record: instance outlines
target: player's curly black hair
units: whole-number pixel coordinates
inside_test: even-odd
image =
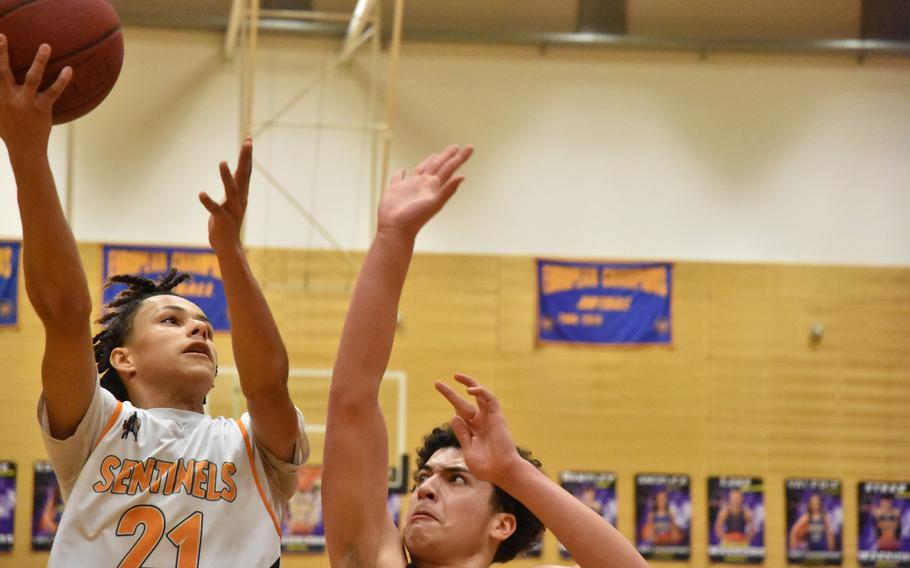
[[[93,349],[101,385],[121,401],[129,401],[129,395],[121,377],[110,362],[111,353],[114,349],[123,345],[131,330],[134,317],[143,300],[153,296],[174,294],[173,290],[181,283],[190,278],[190,274],[172,269],[158,281],[134,275],[117,275],[110,278],[105,286],[109,287],[114,284],[126,284],[127,288],[119,293],[112,301],[105,306],[105,313],[97,322],[105,328],[93,337]]]
[[[514,533],[500,544],[493,559],[493,563],[504,563],[513,559],[519,554],[528,550],[539,538],[544,528],[543,523],[523,504],[495,484],[491,503],[493,511],[509,513],[516,517],[516,528]],[[460,444],[451,427],[448,424],[435,428],[424,438],[422,447],[417,449],[417,466],[415,474],[421,470],[437,450],[450,447],[461,448]],[[521,457],[539,469],[541,468],[541,462],[532,456],[530,451],[520,447],[515,447]]]

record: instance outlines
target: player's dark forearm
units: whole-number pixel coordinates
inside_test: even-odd
[[[71,321],[75,323],[85,323],[91,315],[91,299],[85,274],[72,231],[63,214],[46,153],[36,151],[31,154],[10,149],[10,159],[16,179],[19,210],[23,233],[23,266],[27,293],[31,303],[42,321]]]
[[[376,236],[366,258],[353,293],[343,331],[334,371],[330,396],[330,404],[350,403],[354,405],[376,400],[380,383],[388,364],[393,344],[400,297],[413,251],[414,239],[392,232],[380,232]]]
[[[247,399],[272,396],[276,390],[285,390],[287,386],[289,362],[286,348],[263,293],[249,267],[239,241],[233,249],[216,251],[228,305],[228,311],[231,323],[231,331],[234,360],[240,379],[242,392]]]

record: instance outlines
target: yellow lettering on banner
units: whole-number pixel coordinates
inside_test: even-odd
[[[214,284],[211,282],[200,282],[186,281],[180,284],[175,290],[178,295],[186,297],[200,297],[209,298],[213,297],[214,289]]]
[[[631,268],[627,269],[615,268],[604,268],[601,275],[601,287],[606,288],[616,288],[634,290],[653,294],[663,297],[668,296],[667,273],[666,267],[649,267],[647,268]]]
[[[168,272],[167,253],[160,251],[151,251],[133,250],[113,249],[108,251],[108,275],[133,274],[147,274]]]
[[[583,314],[581,320],[582,326],[587,327],[598,327],[603,325],[603,316],[600,314]]]
[[[0,248],[0,277],[7,279],[12,275],[12,255],[13,251],[12,247],[7,246]]]
[[[188,272],[195,275],[220,278],[220,269],[215,254],[210,252],[178,252],[173,252],[172,259],[172,266],[182,271]]]
[[[582,295],[577,303],[576,308],[581,311],[629,311],[633,297],[613,296]]]
[[[561,325],[575,326],[579,324],[579,314],[573,313],[564,312],[560,312],[558,316],[558,320]]]
[[[588,288],[597,288],[598,284],[598,276],[596,267],[586,267],[551,265],[544,265],[542,272],[542,288],[544,294],[551,294],[568,290]]]

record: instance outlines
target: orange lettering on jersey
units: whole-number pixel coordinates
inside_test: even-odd
[[[176,469],[175,482],[175,486],[172,492],[179,493],[181,488],[183,488],[185,494],[192,495],[192,488],[193,474],[195,467],[195,460],[191,459],[186,462],[182,458],[178,460]]]
[[[221,463],[220,470],[218,464],[205,460],[189,459],[185,461],[181,458],[176,464],[151,458],[143,461],[124,460],[112,455],[104,458],[100,466],[100,479],[91,486],[96,493],[126,494],[133,495],[144,493],[169,495],[182,492],[189,496],[214,502],[221,500],[232,502],[237,498],[237,485],[233,477],[237,471],[237,466],[230,462]]]
[[[200,460],[195,464],[192,488],[192,496],[196,497],[200,499],[205,499],[205,490],[204,485],[206,481],[206,469],[209,463],[207,460]]]
[[[157,461],[156,468],[158,474],[156,479],[152,483],[149,490],[152,493],[164,492],[161,488],[162,483],[167,479],[173,478],[174,463],[163,461]]]
[[[128,487],[128,494],[134,495],[138,492],[145,492],[150,486],[152,476],[155,470],[155,465],[156,459],[150,458],[144,462],[140,462],[133,468],[133,472]]]
[[[119,467],[121,463],[118,457],[109,455],[104,458],[100,467],[101,480],[92,485],[95,492],[101,493],[109,490],[115,477],[114,470]]]
[[[221,498],[229,502],[233,502],[237,494],[236,486],[233,479],[233,474],[237,472],[237,467],[231,462],[222,463],[221,480],[227,487],[221,491]]]
[[[207,487],[205,497],[206,500],[211,501],[218,501],[220,498],[220,493],[215,490],[217,478],[218,478],[217,467],[216,463],[208,462],[207,469]]]
[[[133,460],[123,460],[123,464],[112,485],[111,493],[118,494],[126,494],[128,488],[126,484],[128,481],[133,469],[140,462]]]

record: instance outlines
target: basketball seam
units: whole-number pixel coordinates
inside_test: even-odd
[[[119,26],[92,43],[81,46],[79,50],[63,54],[55,58],[49,60],[48,64],[53,64],[72,55],[89,50],[105,41],[115,34],[121,31],[121,27]]]
[[[47,65],[52,65],[66,58],[90,49],[102,43],[121,31],[121,26],[119,26],[92,43],[81,46],[79,50],[62,54],[49,60]],[[14,75],[25,72],[30,68],[32,62],[29,62],[27,66],[12,70]]]
[[[0,18],[3,18],[28,5],[39,0],[27,0],[21,4],[10,9],[7,12],[0,14]]]

